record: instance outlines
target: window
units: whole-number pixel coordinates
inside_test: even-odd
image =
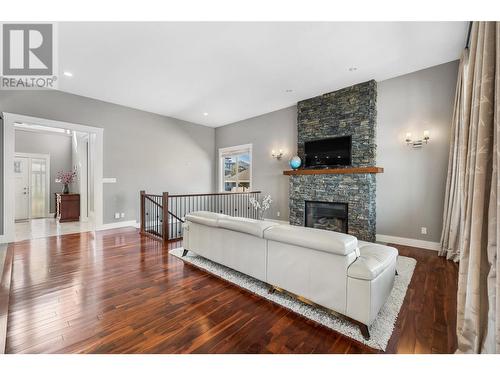
[[[252,144],[244,145],[219,149],[220,170],[220,185],[219,190],[223,192],[239,192],[250,191],[252,184],[251,185],[252,159]]]

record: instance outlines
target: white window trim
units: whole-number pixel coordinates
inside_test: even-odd
[[[218,172],[219,170],[218,188],[219,192],[225,192],[224,187],[224,169],[223,156],[226,154],[231,154],[236,153],[239,151],[249,152],[250,158],[250,178],[249,191],[252,191],[253,185],[253,157],[252,153],[253,149],[253,144],[242,144],[244,145],[230,146],[232,147],[219,148],[218,156],[219,160],[218,162],[219,166]]]

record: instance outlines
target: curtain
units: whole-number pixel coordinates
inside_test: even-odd
[[[500,102],[500,22],[474,22],[471,31],[470,48],[462,56],[456,93],[449,161],[440,255],[459,262],[459,270],[457,310],[458,353],[500,353],[500,278],[496,276],[500,261],[498,246],[500,238],[500,206],[497,198],[500,187],[498,168],[500,160],[500,127],[498,123]]]
[[[460,61],[454,103],[454,111],[452,119],[452,131],[451,133],[447,180],[445,194],[445,203],[443,217],[443,226],[441,238],[441,248],[439,254],[458,263],[460,251],[461,235],[463,231],[460,220],[460,215],[463,210],[464,177],[467,133],[467,128],[464,119],[466,106],[464,102],[464,76],[468,58],[468,50],[466,49],[462,54]]]

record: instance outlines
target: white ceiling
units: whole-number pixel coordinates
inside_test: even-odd
[[[301,100],[371,79],[379,81],[458,59],[466,40],[467,22],[405,22],[251,23],[59,23],[59,50],[60,90],[214,127],[238,121],[290,106]],[[62,76],[63,71],[73,72],[73,77]]]

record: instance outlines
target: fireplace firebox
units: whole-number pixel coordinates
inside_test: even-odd
[[[305,201],[305,226],[320,229],[329,230],[337,232],[348,233],[348,203],[331,202]]]

